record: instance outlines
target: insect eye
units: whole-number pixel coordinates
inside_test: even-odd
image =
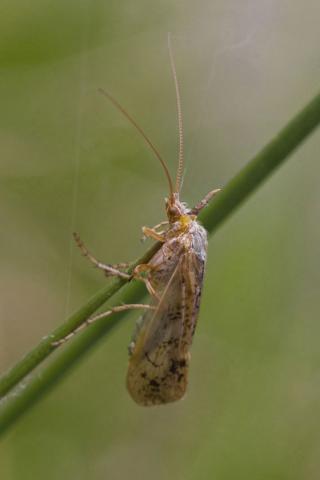
[[[170,222],[174,222],[179,218],[180,214],[179,210],[174,206],[168,206],[167,211],[167,215]]]

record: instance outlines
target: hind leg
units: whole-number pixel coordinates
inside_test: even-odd
[[[51,343],[54,347],[58,347],[70,340],[74,336],[96,321],[109,316],[113,314],[133,309],[155,309],[156,307],[144,304],[128,304],[126,305],[122,305],[114,307],[107,311],[98,314],[94,316],[90,317],[86,320],[84,322],[63,338]]]

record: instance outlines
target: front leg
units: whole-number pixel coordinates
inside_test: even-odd
[[[143,236],[141,240],[144,241],[148,237],[160,242],[164,243],[165,242],[165,238],[164,233],[165,235],[165,230],[158,231],[158,229],[168,225],[170,223],[167,221],[163,221],[151,228],[147,227],[142,227]]]
[[[164,243],[165,241],[165,236],[162,234],[165,232],[158,232],[153,228],[146,227],[142,227],[142,230],[144,238],[146,238],[148,237],[160,242]]]

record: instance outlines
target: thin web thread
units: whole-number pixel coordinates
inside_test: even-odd
[[[66,292],[65,314],[66,319],[69,315],[70,305],[71,301],[72,279],[72,271],[74,255],[74,241],[71,233],[74,232],[75,228],[78,199],[79,182],[80,160],[81,154],[80,143],[83,126],[84,108],[84,97],[86,82],[86,75],[88,60],[87,48],[83,48],[84,52],[81,57],[80,64],[79,81],[79,92],[76,113],[74,141],[74,171],[72,195],[70,224],[71,228],[69,234],[70,234],[69,249],[69,260],[67,270],[68,273],[67,278]]]

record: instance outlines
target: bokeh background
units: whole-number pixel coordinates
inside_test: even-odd
[[[141,225],[153,225],[164,218],[165,178],[156,160],[136,132],[96,90],[106,87],[134,114],[175,172],[177,133],[174,90],[167,50],[167,31],[171,31],[182,93],[186,140],[186,171],[182,197],[192,205],[211,189],[223,185],[319,90],[320,81],[319,29],[320,11],[319,0],[233,0],[104,2],[99,0],[1,1],[0,39],[0,368],[4,371],[90,297],[106,280],[76,252],[70,234],[77,229],[95,254],[106,262],[132,261],[147,248],[139,242]],[[202,307],[193,348],[189,391],[184,401],[161,408],[141,409],[132,402],[124,388],[128,345],[137,313],[131,315],[66,377],[54,390],[11,429],[0,445],[0,475],[3,480],[66,479],[225,479],[318,479],[320,468],[319,225],[320,131],[315,133],[219,230],[211,240]]]

